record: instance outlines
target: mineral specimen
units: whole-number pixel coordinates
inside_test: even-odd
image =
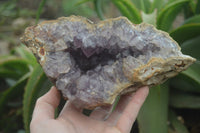
[[[156,29],[151,25],[143,23],[138,25],[134,25],[126,17],[120,17],[103,21],[96,24],[85,18],[77,16],[73,16],[69,17],[63,17],[56,20],[42,22],[36,26],[29,27],[25,30],[25,34],[21,39],[32,51],[34,53],[46,74],[60,91],[61,91],[64,97],[72,101],[77,106],[84,108],[92,109],[98,106],[111,105],[114,101],[117,95],[121,95],[130,92],[132,92],[143,86],[152,86],[163,83],[167,79],[176,75],[180,72],[184,70],[193,63],[195,59],[180,52],[180,48],[176,42],[166,33]]]

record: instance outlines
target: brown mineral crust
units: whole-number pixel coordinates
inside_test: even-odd
[[[182,54],[178,45],[167,33],[156,29],[151,25],[143,23],[138,25],[134,25],[126,17],[120,17],[103,21],[96,24],[85,18],[77,16],[73,16],[69,17],[63,17],[56,20],[49,21],[45,21],[35,26],[29,27],[25,30],[25,34],[21,39],[32,51],[43,68],[45,73],[62,93],[64,98],[68,99],[73,102],[76,106],[89,109],[92,109],[98,106],[106,106],[112,104],[115,100],[116,96],[136,91],[139,88],[146,85],[153,86],[162,83],[171,77],[188,68],[195,60],[194,58]]]
[[[164,78],[157,79],[157,83],[154,82],[154,86],[155,85],[162,83],[170,77],[168,77],[167,77],[166,73],[170,73],[170,71],[174,73],[173,74],[172,76],[170,75],[171,78],[172,77],[174,76],[178,74],[179,70],[178,68],[182,67],[182,70],[185,70],[186,68],[186,63],[187,65],[189,61],[190,63],[190,58],[185,58],[184,62],[183,60],[182,62],[180,58],[181,64],[173,64],[174,66],[171,65],[171,67],[170,69],[166,69],[165,66],[168,63],[172,62],[173,58],[169,58],[165,60],[164,60],[161,58],[152,58],[148,63],[138,68],[133,70],[134,72],[133,76],[132,76],[134,81],[136,82],[138,82],[136,81],[141,82],[142,80],[143,84],[148,83],[146,82],[150,79],[152,79],[159,74]],[[152,73],[147,76],[143,78],[140,78],[142,74],[142,73],[146,73],[149,69],[151,72]],[[160,65],[159,64],[165,69],[155,69],[154,71],[154,66]],[[175,69],[177,69],[178,72],[177,73],[173,72],[172,68]],[[178,61],[178,56],[177,59]],[[162,81],[159,81],[160,80]]]
[[[40,55],[44,56],[45,55],[45,51],[43,47],[41,47],[39,51]]]

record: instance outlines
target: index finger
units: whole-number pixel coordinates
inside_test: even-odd
[[[120,117],[119,118],[117,123],[116,126],[121,132],[126,133],[130,132],[132,125],[136,119],[137,116],[139,111],[147,96],[149,91],[149,88],[147,87],[143,87],[138,90],[137,90],[135,94],[130,101],[123,111]]]
[[[38,121],[50,119],[54,119],[54,115],[56,107],[59,105],[60,99],[60,94],[58,90],[53,86],[48,92],[37,100],[33,114],[32,121]]]

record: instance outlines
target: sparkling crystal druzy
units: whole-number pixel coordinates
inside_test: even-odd
[[[85,18],[77,16],[72,16],[70,17],[63,17],[56,20],[49,21],[45,21],[35,26],[29,27],[25,30],[25,34],[21,39],[32,51],[34,53],[46,74],[60,91],[61,91],[64,97],[72,101],[77,106],[90,109],[104,105],[109,105],[113,103],[117,95],[121,95],[127,93],[132,92],[143,86],[152,86],[163,83],[167,79],[176,75],[180,72],[184,70],[196,60],[189,56],[182,54],[178,45],[167,33],[156,29],[151,25],[143,23],[138,25],[134,25],[126,17],[120,17],[99,22],[100,23],[94,23]]]

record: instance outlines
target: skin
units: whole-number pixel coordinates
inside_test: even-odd
[[[103,120],[108,112],[108,109],[104,109],[100,108],[93,111],[89,117],[82,114],[82,110],[74,107],[71,103],[67,101],[61,112],[57,118],[54,118],[55,109],[59,104],[61,96],[58,90],[54,87],[52,87],[49,92],[48,92],[37,100],[32,119],[30,126],[31,133],[46,133],[44,132],[53,133],[95,133],[129,133],[133,124],[135,121],[139,111],[147,96],[149,92],[149,87],[143,87],[137,90],[137,92],[132,94],[121,96],[120,100],[116,108],[106,120]]]

